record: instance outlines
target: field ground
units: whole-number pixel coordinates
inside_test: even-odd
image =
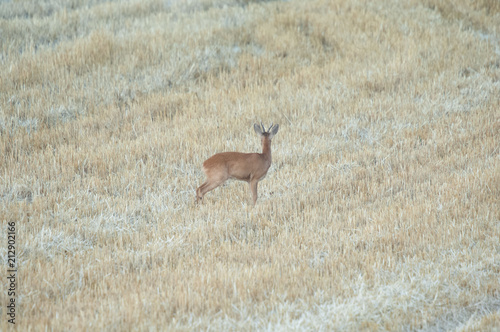
[[[500,2],[495,0],[319,1],[172,0],[122,1],[0,1],[0,159],[1,255],[0,330],[7,331],[7,225],[16,223],[16,327],[20,330],[177,330],[442,331],[499,331],[500,322]],[[259,186],[258,204],[253,209],[248,184],[233,181],[207,194],[203,205],[195,205],[195,190],[204,180],[201,163],[217,151],[257,152],[261,148],[252,123],[280,123],[280,130],[273,140],[273,166]]]

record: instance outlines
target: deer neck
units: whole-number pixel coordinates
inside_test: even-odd
[[[269,159],[270,162],[271,160],[271,141],[268,139],[263,139],[262,142],[262,154],[264,158]]]

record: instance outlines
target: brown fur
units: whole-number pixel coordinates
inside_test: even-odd
[[[248,182],[252,192],[254,206],[257,199],[257,183],[265,177],[272,161],[271,150],[271,139],[277,133],[279,126],[271,127],[267,133],[264,128],[260,129],[255,125],[254,127],[257,134],[261,135],[263,153],[249,153],[229,152],[219,153],[212,156],[203,163],[203,169],[208,179],[196,190],[197,203],[202,201],[204,195],[208,192],[216,188],[229,179],[235,179]]]

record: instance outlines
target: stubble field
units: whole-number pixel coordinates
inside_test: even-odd
[[[1,1],[0,5],[0,180],[2,292],[0,330],[7,331],[7,225],[15,221],[18,272],[16,327],[20,330],[308,330],[312,331],[409,330],[489,331],[500,327],[500,2],[493,0],[330,1],[118,1]],[[224,151],[261,152],[260,141],[251,126],[257,122],[281,124],[272,144],[273,164],[266,178],[260,182],[258,204],[253,208],[247,183],[233,181],[207,194],[203,205],[195,205],[195,189],[205,180],[200,165],[214,153]]]

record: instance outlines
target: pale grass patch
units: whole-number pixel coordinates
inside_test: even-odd
[[[54,231],[50,228],[43,227],[34,238],[30,241],[31,245],[26,247],[26,250],[33,251],[34,253],[43,254],[49,253],[54,255],[68,253],[68,252],[73,253],[82,251],[84,252],[93,248],[93,243],[88,239],[84,239],[78,236],[72,235],[67,235],[62,231]]]

